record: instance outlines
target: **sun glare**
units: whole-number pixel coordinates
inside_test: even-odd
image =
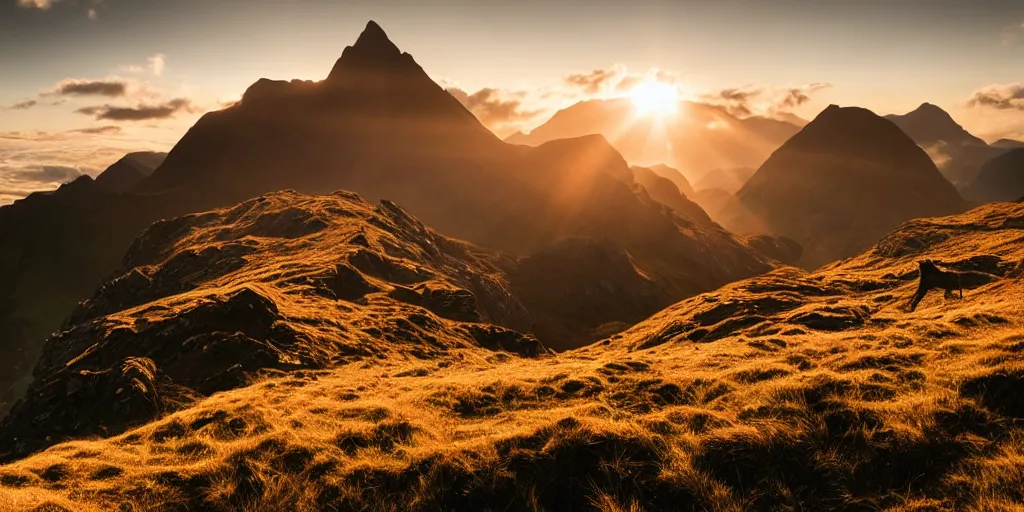
[[[646,81],[633,88],[630,93],[630,97],[639,115],[645,115],[651,113],[659,115],[675,115],[678,105],[678,92],[674,86],[659,81]]]

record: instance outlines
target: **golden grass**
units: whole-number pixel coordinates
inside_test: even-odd
[[[910,223],[894,235],[908,248],[917,237],[927,237],[929,245],[901,252],[888,245],[810,274],[787,268],[684,301],[615,336],[579,350],[540,358],[498,357],[470,347],[461,361],[391,357],[375,363],[353,363],[326,370],[290,372],[203,399],[188,408],[111,438],[69,441],[0,468],[0,508],[51,510],[598,510],[607,512],[656,510],[1024,510],[1024,329],[1024,282],[1014,270],[1024,258],[1021,234],[1024,205],[986,206],[962,216]],[[904,309],[914,289],[914,260],[929,256],[965,269],[981,261],[1002,275],[950,301],[933,292],[913,314]]]

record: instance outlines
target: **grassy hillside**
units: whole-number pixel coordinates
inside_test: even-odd
[[[180,410],[110,437],[64,442],[0,468],[0,509],[75,510],[672,510],[1024,510],[1024,362],[1024,203],[999,203],[951,217],[910,221],[866,253],[810,273],[788,267],[683,301],[610,338],[578,350],[532,358],[452,340],[453,352],[444,358],[397,354],[342,362],[331,368],[266,371],[245,386],[201,397]],[[905,307],[916,287],[917,259],[933,258],[967,274],[963,299],[946,299],[934,290],[912,314]],[[307,304],[310,316],[325,305]]]

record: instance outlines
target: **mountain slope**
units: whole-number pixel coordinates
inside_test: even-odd
[[[95,178],[97,187],[107,192],[122,193],[130,192],[150,175],[163,161],[166,157],[166,153],[150,152],[134,152],[125,156],[110,166]]]
[[[677,115],[657,119],[652,115],[638,116],[630,99],[615,99],[583,101],[559,111],[549,120],[527,134],[516,134],[506,139],[510,143],[534,146],[556,139],[575,137],[588,134],[602,134],[632,164],[643,165],[659,163],[668,163],[692,180],[715,168],[757,167],[778,147],[799,130],[798,126],[788,122],[758,117],[739,119],[719,107],[693,102],[680,102]]]
[[[500,348],[534,356],[544,351],[537,339],[481,322],[531,329],[537,322],[511,291],[507,274],[518,265],[514,259],[438,235],[389,201],[375,208],[349,192],[319,197],[281,191],[226,209],[160,222],[148,229],[129,250],[119,277],[108,282],[69,316],[61,332],[48,341],[34,371],[36,381],[0,426],[4,433],[0,448],[6,459],[64,438],[113,433],[189,405],[199,397],[245,385],[248,378],[263,371],[317,369],[378,360],[487,358]],[[597,324],[622,318],[606,311]],[[610,287],[630,280],[608,276]],[[610,307],[618,300],[606,294]]]
[[[756,168],[742,167],[739,168],[717,169],[710,170],[694,183],[694,190],[699,191],[714,189],[720,189],[730,193],[736,193],[750,178],[756,172]]]
[[[674,182],[649,168],[634,166],[631,168],[634,180],[645,189],[651,198],[671,208],[683,216],[703,225],[712,225],[711,219],[700,206],[690,200]]]
[[[772,232],[794,239],[804,247],[801,266],[812,268],[863,251],[890,230],[909,219],[947,214],[964,210],[965,203],[950,183],[943,178],[925,152],[892,123],[864,109],[831,105],[772,155],[736,195]]]
[[[983,165],[977,177],[969,186],[964,189],[964,196],[969,200],[981,202],[989,202],[1015,200],[1024,197],[1024,148],[1010,150]]]
[[[718,188],[700,190],[694,193],[693,200],[703,208],[713,220],[731,232],[741,235],[753,235],[769,233],[768,227],[741,202],[734,194]]]
[[[683,195],[689,198],[693,192],[693,188],[685,176],[677,170],[668,166],[661,164],[656,164],[645,167],[657,175],[672,181]]]
[[[1024,450],[1021,344],[1024,327],[1024,203],[984,205],[959,216],[909,221],[862,255],[811,273],[788,267],[682,301],[621,334],[579,350],[532,359],[455,345],[466,357],[392,358],[326,369],[272,373],[247,386],[202,398],[185,409],[113,437],[67,442],[0,468],[0,502],[15,509],[241,510],[481,510],[490,508],[564,510],[736,510],[1012,510],[1019,508]],[[934,291],[913,314],[904,310],[916,286],[917,261],[928,257],[968,273],[963,299],[946,299]],[[461,325],[439,319],[442,334]],[[90,357],[98,358],[114,347],[106,344]],[[375,341],[369,347],[391,348],[391,342]],[[437,347],[425,339],[408,344]]]
[[[1001,154],[1002,149],[990,146],[981,139],[969,133],[941,108],[929,103],[924,103],[913,111],[902,115],[888,115],[884,117],[893,122],[920,146],[926,150],[933,159],[941,172],[954,184],[965,185],[971,181],[985,162]]]
[[[433,81],[409,54],[400,52],[376,23],[370,22],[354,44],[345,50],[323,82],[260,80],[251,86],[237,105],[204,115],[173,148],[160,166],[130,194],[112,194],[86,179],[54,194],[39,194],[0,210],[0,232],[5,244],[0,256],[0,335],[0,414],[9,400],[23,390],[24,379],[45,338],[58,328],[63,317],[107,279],[136,235],[157,220],[231,205],[272,191],[290,189],[312,194],[351,189],[370,200],[391,199],[442,233],[524,257],[571,237],[603,239],[625,251],[643,274],[657,285],[661,302],[647,311],[734,280],[769,270],[776,264],[730,233],[674,215],[637,186],[626,162],[600,135],[553,141],[532,149],[501,142],[456,100]],[[593,335],[576,331],[579,340]]]
[[[1013,139],[1005,139],[1000,139],[992,143],[991,146],[999,148],[1008,149],[1013,149],[1020,148],[1024,147],[1024,141],[1021,141]]]

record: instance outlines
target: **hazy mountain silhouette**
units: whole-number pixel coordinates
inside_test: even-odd
[[[634,166],[632,168],[634,180],[644,188],[653,199],[671,208],[685,217],[702,224],[710,226],[712,222],[707,213],[697,204],[688,198],[677,185],[678,184],[649,168]],[[660,170],[666,174],[672,168],[664,167]],[[685,178],[680,177],[685,183]]]
[[[790,122],[760,117],[737,118],[720,107],[687,101],[679,102],[679,114],[658,119],[654,114],[638,117],[632,101],[626,98],[583,101],[555,113],[551,119],[534,129],[528,134],[518,133],[506,138],[507,142],[535,146],[551,140],[588,134],[603,134],[629,163],[640,165],[667,162],[692,180],[715,168],[757,167],[779,146],[800,129]]]
[[[113,272],[133,237],[156,220],[228,205],[275,190],[292,189],[308,193],[327,193],[340,189],[354,190],[370,200],[392,199],[443,233],[524,257],[568,237],[592,237],[623,249],[644,275],[658,287],[661,303],[709,290],[736,279],[766,271],[775,263],[727,231],[671,211],[644,192],[620,154],[598,135],[553,141],[532,149],[504,143],[487,130],[467,109],[430,79],[413,59],[393,45],[378,25],[371,21],[353,46],[346,48],[326,79],[320,82],[260,80],[251,86],[237,105],[204,115],[168,154],[164,162],[130,194],[112,194],[85,177],[51,194],[37,194],[0,210],[0,234],[5,242],[0,262],[2,349],[23,355],[0,358],[0,385],[22,382],[43,338],[58,327],[61,318]]]
[[[157,152],[135,152],[125,156],[110,166],[95,178],[96,186],[102,190],[109,192],[123,193],[131,191],[154,172],[157,167],[162,163],[168,154]]]
[[[730,193],[734,193],[740,189],[749,179],[756,172],[757,168],[745,167],[738,168],[716,169],[709,171],[694,183],[693,188],[697,191],[712,189],[719,189],[724,190]]]
[[[691,196],[694,190],[688,179],[678,170],[663,164],[657,164],[653,165],[643,166],[657,175],[667,179],[674,183],[679,191],[681,193],[688,198]]]
[[[694,192],[693,199],[713,220],[731,232],[741,235],[752,235],[769,233],[769,228],[738,199],[734,193],[718,188],[709,188]]]
[[[1024,141],[1019,141],[1019,140],[1003,138],[996,141],[991,144],[991,146],[1004,149],[1013,149],[1020,148],[1024,147]]]
[[[935,105],[928,103],[924,103],[912,112],[901,115],[888,115],[884,117],[896,124],[931,156],[941,172],[954,184],[963,185],[971,181],[985,162],[1001,154],[1002,150],[988,145],[985,141],[971,134],[955,121],[946,111]]]
[[[972,201],[983,202],[1014,201],[1024,197],[1024,147],[1012,149],[986,163],[981,169],[977,177],[969,186],[964,189],[964,197]]]
[[[854,255],[868,247],[890,230],[912,218],[943,215],[961,211],[967,206],[955,189],[939,172],[927,154],[893,123],[863,108],[830,106],[773,154],[737,194],[741,201],[775,233],[793,238],[803,246],[802,266],[813,268],[834,260]]]

